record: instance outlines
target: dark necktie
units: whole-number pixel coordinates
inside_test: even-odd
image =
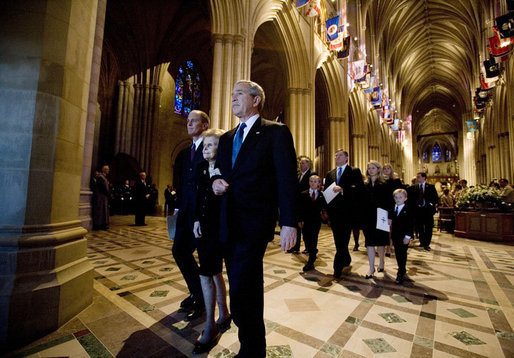
[[[313,201],[317,200],[316,199],[316,193],[314,190],[311,195],[312,202]]]
[[[244,133],[244,129],[246,128],[246,124],[245,123],[241,123],[236,133],[233,144],[232,153],[232,167],[234,167],[234,164],[236,160],[238,154],[242,145]]]
[[[420,184],[419,189],[419,204],[422,206],[424,206],[424,195],[423,184]]]
[[[338,169],[337,176],[337,180],[336,184],[339,184],[340,179],[342,175],[342,167],[339,167]]]
[[[399,215],[400,210],[398,206],[396,209],[396,216],[400,216]]]
[[[191,147],[190,158],[190,159],[192,163],[195,155],[196,148],[195,147],[195,143],[193,143]]]

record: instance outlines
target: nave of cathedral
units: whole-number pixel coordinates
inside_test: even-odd
[[[364,171],[370,159],[391,164],[400,179],[408,185],[417,172],[427,172],[429,183],[454,185],[464,178],[470,187],[504,178],[514,183],[514,67],[511,0],[148,0],[0,0],[0,201],[5,204],[0,212],[0,346],[14,348],[36,346],[39,338],[58,332],[76,333],[84,331],[69,326],[85,317],[98,299],[133,317],[144,331],[163,319],[128,305],[112,289],[101,267],[90,255],[102,237],[111,240],[124,230],[136,236],[154,230],[166,249],[164,263],[173,264],[160,220],[150,218],[152,226],[138,230],[122,221],[105,233],[93,232],[91,179],[104,164],[111,167],[109,180],[113,186],[136,179],[139,171],[145,171],[158,192],[157,212],[163,211],[163,190],[174,183],[177,154],[192,143],[185,126],[189,111],[199,109],[210,115],[212,128],[231,129],[239,122],[231,111],[231,90],[238,79],[249,79],[262,85],[267,96],[262,117],[287,124],[292,134],[297,154],[311,157],[314,170],[322,176],[334,167],[337,148],[349,151],[349,164]],[[455,302],[473,317],[455,307],[443,307],[444,325],[466,318],[476,321],[459,330],[446,329],[465,340],[488,343],[461,346],[459,350],[487,356],[482,347],[512,355],[512,288],[508,265],[498,264],[513,252],[501,243],[469,242],[490,249],[491,255],[473,248],[466,252],[450,233],[437,237],[457,243],[446,251],[439,248],[427,254],[437,264],[443,255],[467,262],[461,279],[470,285],[454,296],[442,286],[419,286],[405,304],[411,307],[400,312],[421,315],[429,333],[379,328],[380,333],[393,332],[385,343],[408,356],[426,348],[444,356],[461,339],[447,336],[436,337],[437,302]],[[375,301],[375,287],[360,283],[358,266],[353,268],[358,272],[349,285],[338,283],[316,287],[315,294],[336,289],[335,297],[356,297],[352,311],[343,302],[331,332],[316,333],[317,325],[303,324],[280,319],[280,313],[306,309],[303,301],[275,303],[282,309],[267,313],[271,346],[288,346],[296,353],[297,343],[282,344],[272,337],[280,331],[287,341],[304,342],[317,353],[325,343],[359,355],[370,354],[382,341],[367,345],[356,336],[369,337],[360,322],[373,329],[391,318],[364,319]],[[266,258],[268,272],[278,289],[291,280],[307,290],[324,281],[311,281],[299,274],[293,258],[280,254],[274,245]],[[167,324],[157,326],[157,336],[167,342],[180,337],[171,352],[186,354],[200,327],[171,327]],[[426,287],[454,298],[447,300],[420,299]],[[175,294],[164,314],[173,313],[184,287],[177,282]],[[120,344],[97,339],[112,355],[121,350]],[[513,232],[502,220],[484,227]],[[222,346],[236,353],[230,334],[224,335]],[[409,341],[411,349],[395,345],[394,339]],[[379,307],[402,306],[394,299]],[[175,267],[170,274],[173,280],[181,279]],[[273,300],[266,300],[266,309],[273,309]],[[136,260],[133,256],[117,258],[129,262]],[[484,316],[492,323],[482,327]],[[334,245],[327,236],[323,245]],[[143,237],[133,239],[150,245]],[[146,268],[130,263],[131,269]],[[269,293],[276,286],[266,283]],[[370,340],[382,338],[371,333]]]
[[[409,280],[401,287],[394,283],[397,267],[395,258],[386,258],[384,273],[377,273],[372,281],[364,279],[369,267],[364,247],[352,253],[352,268],[350,273],[337,280],[332,277],[332,263],[335,251],[332,233],[325,225],[321,232],[316,270],[305,273],[301,270],[308,256],[281,253],[278,234],[269,245],[264,260],[266,341],[268,357],[324,358],[341,357],[511,357],[514,353],[514,311],[512,307],[514,296],[514,247],[506,245],[456,238],[447,233],[435,231],[431,252],[424,251],[417,240],[411,244],[407,266]],[[14,352],[12,356],[47,357],[69,356],[74,357],[190,357],[193,346],[204,326],[203,318],[184,323],[185,313],[179,311],[179,304],[188,294],[187,286],[172,257],[164,217],[150,217],[146,227],[133,227],[132,216],[115,216],[108,231],[94,231],[86,235],[88,241],[87,258],[94,268],[93,303],[56,331]],[[237,329],[232,323],[232,328],[223,334],[217,346],[211,350],[208,357],[233,357],[238,351]]]

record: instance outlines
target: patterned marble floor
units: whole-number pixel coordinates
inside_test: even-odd
[[[325,226],[320,234],[319,255],[315,271],[305,274],[300,270],[308,257],[281,253],[277,238],[269,245],[264,261],[265,285],[265,316],[267,331],[268,357],[514,357],[514,246],[455,238],[447,233],[435,233],[430,253],[415,246],[409,250],[407,269],[411,280],[401,287],[394,284],[397,266],[394,257],[386,259],[386,270],[369,281],[364,278],[368,268],[365,249],[352,253],[352,272],[337,281],[331,276],[334,246],[330,230]],[[170,252],[172,243],[167,237],[164,218],[148,217],[146,227],[132,227],[133,216],[113,216],[110,230],[88,233],[88,256],[95,269],[94,303],[57,331],[9,355],[37,357],[176,357],[191,356],[193,345],[203,328],[202,318],[187,324],[183,320],[184,314],[178,312],[179,302],[187,296],[186,286]],[[232,357],[239,349],[235,325],[221,337],[218,345],[209,353],[209,357]]]

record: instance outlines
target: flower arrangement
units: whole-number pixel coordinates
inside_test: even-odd
[[[504,202],[500,190],[493,187],[489,187],[484,185],[476,185],[478,186],[471,187],[462,194],[460,196],[456,204],[456,208],[459,210],[464,210],[472,208],[483,208],[487,207],[492,208],[496,208],[502,210],[507,210],[510,208],[510,204]]]

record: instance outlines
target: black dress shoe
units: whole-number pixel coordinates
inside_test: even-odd
[[[194,303],[195,305],[194,299],[191,295],[186,298],[180,303],[180,309],[184,311],[190,311],[194,309]]]
[[[302,270],[305,272],[307,271],[314,270],[314,265],[311,263],[307,263],[303,268]]]
[[[195,304],[194,308],[188,313],[184,319],[185,322],[189,322],[202,316],[205,310],[205,309],[204,305]]]
[[[193,351],[192,352],[193,355],[206,353],[210,351],[217,343],[220,337],[220,333],[218,332],[215,336],[211,338],[212,339],[205,343],[198,342],[200,341],[195,342]]]
[[[424,250],[428,251],[432,251],[431,250],[430,246],[426,246],[425,245]]]
[[[308,254],[308,250],[306,248],[303,252],[302,250],[302,254]]]
[[[396,278],[396,279],[395,283],[399,285],[402,285],[403,283],[403,275],[398,275]]]
[[[341,278],[342,272],[340,271],[335,272],[333,273],[333,277],[337,279]]]
[[[365,279],[369,279],[373,278],[373,274],[369,275],[365,275]]]
[[[384,268],[378,268],[378,271],[379,273],[384,272]]]
[[[223,321],[224,322],[216,323],[218,329],[220,333],[223,333],[230,329],[231,325],[232,318],[230,316]]]
[[[391,253],[386,253],[385,256],[387,257],[391,257]]]

